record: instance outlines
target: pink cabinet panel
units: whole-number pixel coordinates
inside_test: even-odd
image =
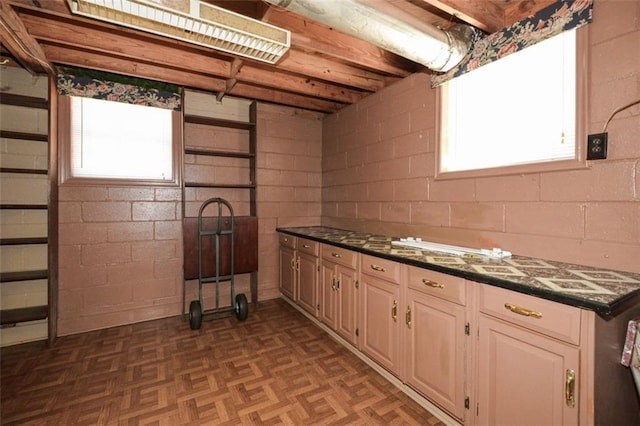
[[[391,283],[363,274],[361,279],[363,319],[362,323],[361,350],[388,370],[398,375],[400,366],[400,335],[402,322],[400,300],[400,288],[398,284]]]
[[[578,398],[580,357],[580,349],[570,345],[485,315],[480,315],[479,325],[478,378],[478,403],[477,407],[478,423],[482,425],[514,425],[519,424],[542,425],[576,425],[579,420]]]
[[[318,297],[317,293],[318,289],[318,269],[319,261],[317,256],[310,255],[300,251],[298,256],[297,263],[298,274],[297,277],[297,297],[296,302],[305,310],[315,316],[317,315],[317,311]]]
[[[279,288],[281,293],[293,300],[295,299],[296,264],[295,253],[293,249],[287,245],[283,245],[280,247],[279,262],[279,273],[280,279]]]
[[[465,344],[467,337],[465,333],[466,315],[465,307],[409,289],[405,318],[408,345],[407,350],[407,383],[438,405],[458,418],[463,420],[465,413]]]

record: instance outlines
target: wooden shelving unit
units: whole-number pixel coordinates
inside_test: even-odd
[[[184,119],[185,126],[192,124],[247,131],[249,136],[249,143],[248,150],[243,151],[212,149],[190,146],[189,141],[185,139],[184,155],[248,160],[248,182],[200,182],[183,180],[183,216],[185,223],[183,228],[185,232],[192,225],[186,222],[193,219],[186,216],[186,206],[185,193],[188,188],[203,188],[245,191],[249,191],[249,216],[236,216],[236,228],[246,235],[239,236],[243,241],[240,246],[236,241],[236,266],[240,265],[240,270],[236,269],[236,274],[250,273],[250,286],[252,305],[257,306],[258,297],[257,274],[257,245],[258,241],[256,195],[257,186],[256,177],[256,150],[257,146],[256,127],[257,119],[256,102],[252,102],[249,108],[249,121],[241,121],[196,115],[185,114]],[[251,253],[246,259],[238,258],[247,248],[247,241],[255,240],[255,246],[249,249],[255,249],[255,257]],[[188,250],[186,245],[193,242],[185,235],[185,258]],[[185,266],[185,278],[187,274],[187,267]],[[185,259],[186,266],[190,262]]]
[[[28,306],[16,308],[7,308],[0,310],[0,325],[6,327],[33,321],[49,319],[48,338],[50,344],[55,337],[51,332],[52,328],[51,322],[56,320],[51,318],[51,304],[43,305],[35,303]],[[3,93],[0,97],[0,104],[18,107],[48,110],[49,104],[48,99],[11,93]],[[26,270],[0,273],[0,284],[9,283],[17,283],[38,280],[49,280],[50,274],[49,269],[41,269],[37,270]],[[15,131],[2,129],[0,133],[0,138],[12,139],[14,140],[49,143],[49,134],[44,134]],[[49,236],[25,237],[0,238],[0,246],[14,246],[49,245]],[[0,167],[0,173],[4,175],[11,174],[48,176],[49,171],[45,169],[18,167],[8,167],[5,163],[5,167]],[[10,203],[0,202],[0,211],[7,210],[21,210],[25,211],[36,210],[50,210],[50,206],[46,204],[22,203]],[[48,288],[46,293],[51,294],[52,290]],[[50,252],[49,246],[46,252]]]

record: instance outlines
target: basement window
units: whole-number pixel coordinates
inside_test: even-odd
[[[173,110],[76,96],[60,96],[61,123],[61,146],[62,182],[89,184],[107,184],[111,183],[173,185],[178,185],[179,150],[181,137],[181,124],[180,113]]]
[[[580,161],[579,130],[583,123],[581,108],[582,78],[578,71],[576,30],[567,31],[451,80],[442,86],[439,95],[439,133],[440,137],[437,176],[443,178],[516,173],[584,167],[584,160]]]

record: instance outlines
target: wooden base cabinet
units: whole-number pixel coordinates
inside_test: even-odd
[[[280,234],[280,289],[283,295],[311,314],[401,381],[462,424],[474,426],[515,425],[554,425],[637,424],[640,416],[635,388],[629,371],[619,364],[620,345],[628,320],[640,316],[640,306],[633,307],[613,318],[601,318],[593,312],[529,295],[401,263],[298,237]]]
[[[362,312],[360,349],[372,359],[397,376],[401,374],[401,335],[403,322],[401,310],[401,297],[400,278],[403,265],[374,257],[361,255],[361,268],[360,285],[362,298],[361,303]]]
[[[357,288],[358,284],[356,263],[357,253],[349,250],[322,244],[322,250],[320,290],[321,297],[320,304],[320,320],[352,344],[357,344],[356,320],[357,316]]]
[[[282,293],[314,316],[318,316],[318,295],[319,255],[318,257],[320,243],[310,240],[280,234],[279,273],[280,279],[279,288]]]
[[[295,301],[305,310],[314,316],[318,316],[318,278],[320,269],[319,266],[319,243],[314,241],[297,238],[297,259],[296,263],[297,273],[297,288]]]
[[[296,244],[296,237],[280,235],[279,266],[279,278],[280,276],[279,288],[281,292],[292,300],[295,300],[296,274],[296,256],[295,252]]]
[[[544,425],[579,425],[580,399],[579,390],[581,375],[581,357],[585,351],[581,351],[580,344],[581,314],[580,309],[506,290],[487,286],[480,286],[480,310],[478,330],[477,381],[477,419],[479,425],[510,425],[521,424]]]
[[[468,331],[466,299],[466,280],[419,268],[409,267],[406,304],[403,316],[406,333],[407,363],[405,382],[433,402],[460,420],[465,419],[468,392],[466,386],[466,372]]]
[[[485,315],[481,315],[479,321],[479,351],[478,404],[477,411],[479,425],[509,425],[521,424],[544,425],[577,425],[579,418],[576,398],[580,359],[580,350],[567,344],[539,335]]]

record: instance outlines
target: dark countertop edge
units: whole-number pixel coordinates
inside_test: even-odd
[[[623,296],[609,304],[594,302],[582,299],[573,298],[566,295],[527,286],[511,281],[488,276],[482,274],[458,270],[416,260],[365,249],[310,235],[295,231],[290,228],[276,228],[277,232],[283,233],[358,252],[418,267],[435,271],[485,284],[491,285],[542,298],[567,305],[591,310],[606,318],[610,318],[625,310],[636,299],[640,298],[640,289]],[[339,231],[343,229],[323,227]],[[348,230],[343,230],[346,232],[355,232]]]

